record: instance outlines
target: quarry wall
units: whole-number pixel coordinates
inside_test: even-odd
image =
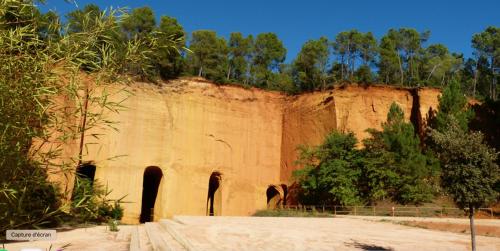
[[[84,160],[94,162],[97,167],[96,178],[113,189],[113,196],[128,195],[124,200],[132,203],[123,204],[125,211],[124,222],[136,222],[140,214],[144,172],[147,167],[154,166],[159,167],[163,173],[154,209],[155,219],[170,217],[174,215],[206,215],[209,180],[212,173],[217,172],[221,174],[220,195],[217,215],[249,215],[258,208],[266,208],[266,188],[280,180],[280,167],[283,96],[278,93],[249,90],[227,86],[216,86],[205,82],[180,81],[163,88],[153,87],[149,84],[134,84],[126,89],[132,94],[124,104],[128,108],[118,114],[111,115],[109,119],[117,121],[117,131],[108,131],[99,141],[100,145],[90,145]],[[106,159],[115,156],[120,156],[111,160]],[[91,131],[87,134],[97,133]]]
[[[428,114],[437,109],[439,89],[410,89],[387,86],[372,86],[348,85],[337,87],[329,91],[316,92],[290,97],[285,102],[283,125],[281,172],[281,182],[289,183],[292,172],[300,167],[294,163],[298,158],[297,145],[304,145],[314,146],[322,143],[324,136],[333,130],[350,131],[354,133],[359,142],[358,146],[361,147],[363,139],[369,137],[368,128],[381,129],[381,124],[386,121],[388,112],[392,103],[396,102],[404,111],[406,120],[411,121],[419,129],[426,124]]]
[[[117,93],[114,98],[118,100],[128,97],[123,104],[127,108],[117,113],[108,114],[107,119],[117,122],[115,130],[96,128],[86,132],[86,148],[83,161],[96,166],[95,179],[112,189],[111,198],[125,197],[123,223],[137,223],[143,209],[143,187],[149,186],[150,181],[144,179],[147,167],[157,167],[161,172],[161,178],[154,204],[154,220],[175,215],[207,215],[214,211],[213,215],[251,215],[257,210],[268,207],[270,186],[275,186],[281,200],[285,199],[286,190],[282,185],[292,185],[291,173],[300,167],[294,164],[297,157],[297,145],[317,145],[321,143],[325,135],[333,130],[353,131],[360,141],[368,136],[367,128],[381,128],[381,123],[385,121],[391,103],[396,102],[404,109],[406,118],[420,125],[424,124],[429,110],[436,109],[439,91],[434,89],[413,90],[383,86],[363,86],[353,85],[294,96],[288,96],[280,93],[234,86],[218,86],[199,79],[179,79],[160,87],[144,83],[115,86]],[[215,195],[210,193],[213,173],[220,175]],[[67,187],[72,187],[72,181],[68,181]],[[97,140],[93,135],[100,134]]]

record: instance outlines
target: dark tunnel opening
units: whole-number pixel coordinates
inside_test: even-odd
[[[141,223],[148,222],[154,220],[154,208],[159,186],[163,175],[161,169],[155,166],[150,166],[144,171],[143,184],[142,202],[140,220]]]

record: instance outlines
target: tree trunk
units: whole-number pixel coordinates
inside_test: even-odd
[[[400,71],[401,85],[405,85],[403,84],[404,82],[404,74],[402,64],[401,60],[402,61],[400,56],[398,52],[397,58],[398,56],[398,60]]]
[[[429,81],[430,78],[436,69],[436,68],[440,66],[440,64],[436,64],[438,65],[435,65],[429,74],[426,80],[427,81]]]
[[[200,66],[198,74],[198,77],[201,77],[202,75],[202,68],[204,67]]]
[[[347,75],[349,78],[350,74],[350,56],[351,58],[350,51],[350,41],[348,41],[347,48],[347,60],[346,58],[347,64]]]
[[[497,100],[496,87],[496,76],[494,73],[493,78],[492,93],[492,100],[495,101]]]
[[[85,90],[84,98],[85,98],[84,102],[84,106],[82,108],[82,116],[80,132],[80,140],[79,149],[78,160],[76,168],[78,168],[82,163],[83,153],[84,143],[84,139],[86,130],[87,116],[88,108],[89,96],[89,87],[87,86]]]
[[[231,66],[228,66],[228,70],[226,79],[228,80],[226,81],[229,81],[231,73]]]
[[[344,57],[342,54],[341,59],[341,80],[344,80]]]
[[[87,120],[88,107],[89,97],[90,97],[89,92],[89,88],[88,83],[85,88],[84,97],[84,102],[83,107],[80,107],[82,115],[81,121],[80,124],[80,137],[79,148],[78,159],[77,164],[75,168],[75,181],[76,179],[76,173],[78,169],[82,164],[83,155],[83,151],[85,140],[85,136]],[[68,189],[71,189],[67,186],[65,186],[65,192],[64,190],[65,195],[68,195]],[[68,199],[72,199],[72,194],[70,198]]]
[[[478,75],[478,65],[479,57],[476,61],[474,76],[473,85],[473,98],[477,97],[476,96],[476,90]]]
[[[495,67],[495,59],[493,56],[491,64],[492,75],[492,79],[491,91],[491,99],[494,101],[496,101],[496,80]]]
[[[413,64],[413,55],[410,51],[408,58],[409,75],[409,80],[410,78],[409,82],[411,86],[411,82],[412,83],[414,79]]]
[[[469,209],[470,226],[471,232],[471,239],[472,251],[476,251],[475,231],[474,220],[474,207],[470,206]]]

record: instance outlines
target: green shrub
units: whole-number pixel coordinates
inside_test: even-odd
[[[7,170],[2,170],[7,177],[19,177],[13,180],[3,180],[0,189],[0,236],[4,236],[5,230],[9,229],[51,227],[57,225],[65,214],[60,206],[60,194],[55,186],[47,181],[45,171],[28,162],[24,165],[20,165],[21,168],[13,168],[8,170],[11,172],[4,172]]]
[[[89,179],[77,177],[73,193],[71,208],[71,214],[80,222],[108,222],[110,219],[119,220],[123,217],[123,209],[120,205],[120,203],[123,198],[116,200],[108,199],[108,195],[112,192],[108,188],[101,185],[97,179],[92,183]]]
[[[298,170],[293,173],[300,186],[299,199],[303,204],[333,204],[350,205],[359,203],[361,199],[359,195],[358,182],[360,176],[362,157],[359,150],[356,149],[357,141],[353,133],[332,132],[325,139],[322,145],[315,148],[302,148],[301,156],[298,162],[305,165],[304,169]]]

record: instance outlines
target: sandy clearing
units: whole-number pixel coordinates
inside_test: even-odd
[[[378,222],[346,217],[328,218],[291,218],[283,217],[279,218],[269,217],[198,217],[180,216],[173,219],[180,223],[177,229],[188,238],[197,249],[202,250],[385,250],[470,250],[469,235],[429,230],[399,225],[388,222]],[[478,236],[478,250],[500,250],[500,238]]]
[[[176,231],[185,236],[198,251],[213,250],[316,250],[450,250],[470,250],[470,236],[466,234],[431,230],[395,224],[391,220],[396,221],[421,220],[427,222],[463,224],[466,219],[421,218],[409,217],[363,217],[347,216],[331,218],[253,217],[213,217],[179,216],[174,218]],[[135,226],[120,226],[120,232],[116,233],[107,231],[105,226],[100,226],[62,232],[58,232],[58,240],[54,244],[53,250],[67,243],[73,244],[67,250],[125,251],[129,249],[130,233]],[[477,236],[478,250],[493,251],[500,250],[500,238],[493,237]],[[17,251],[25,247],[37,247],[46,249],[50,246],[50,242],[8,243],[5,248],[10,251]],[[478,220],[476,224],[491,227],[500,227],[500,220]]]

